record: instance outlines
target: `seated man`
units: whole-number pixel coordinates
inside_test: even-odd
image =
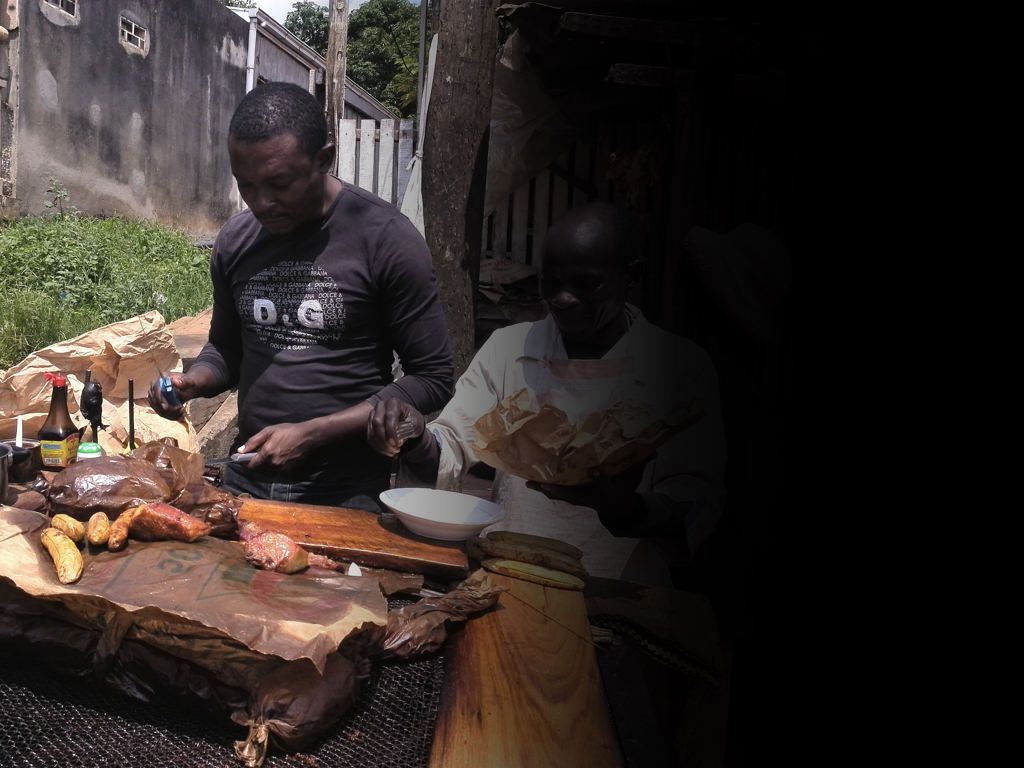
[[[424,484],[459,491],[462,478],[476,464],[474,424],[507,397],[526,387],[541,401],[559,378],[593,365],[603,369],[597,386],[642,398],[692,403],[702,415],[659,446],[654,456],[612,477],[599,476],[586,485],[560,486],[530,482],[499,471],[495,477],[494,500],[503,507],[505,519],[495,527],[544,535],[574,544],[584,552],[583,564],[592,575],[671,588],[671,567],[685,565],[716,524],[722,510],[725,449],[716,372],[708,355],[694,343],[650,324],[636,307],[626,303],[633,249],[633,222],[627,213],[605,203],[589,203],[572,210],[548,230],[539,289],[550,313],[538,322],[516,324],[493,332],[456,384],[454,396],[435,421],[425,425],[423,415],[407,403],[391,398],[377,403],[367,425],[370,445],[387,456],[401,455],[401,485]]]

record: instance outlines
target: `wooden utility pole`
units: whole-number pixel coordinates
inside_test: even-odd
[[[329,32],[326,62],[327,62],[326,103],[325,108],[328,125],[329,140],[337,142],[338,122],[344,115],[348,17],[347,0],[332,0],[329,22]]]
[[[437,53],[427,115],[423,157],[422,189],[425,237],[432,255],[440,295],[451,338],[456,378],[465,370],[475,351],[474,301],[479,272],[487,159],[487,131],[490,120],[494,68],[498,46],[496,10],[499,0],[443,0],[439,8]]]

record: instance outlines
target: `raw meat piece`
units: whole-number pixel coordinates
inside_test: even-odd
[[[289,537],[283,534],[272,532],[263,532],[243,542],[247,562],[257,568],[284,573],[294,573],[304,569],[309,565],[307,553]]]

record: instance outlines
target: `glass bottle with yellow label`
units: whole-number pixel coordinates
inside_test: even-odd
[[[77,461],[77,452],[80,439],[80,430],[76,427],[69,414],[67,403],[67,380],[63,375],[46,372],[45,377],[53,386],[50,408],[47,418],[38,433],[43,469],[62,469]]]

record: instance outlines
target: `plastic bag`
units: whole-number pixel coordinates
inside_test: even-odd
[[[209,523],[215,536],[232,536],[236,530],[236,516],[242,505],[241,500],[225,490],[219,489],[204,479],[204,461],[203,456],[179,449],[169,440],[146,443],[127,455],[103,456],[73,464],[57,473],[51,480],[46,494],[50,514],[63,513],[84,521],[97,511],[104,511],[112,518],[129,508],[145,502],[162,501]]]

